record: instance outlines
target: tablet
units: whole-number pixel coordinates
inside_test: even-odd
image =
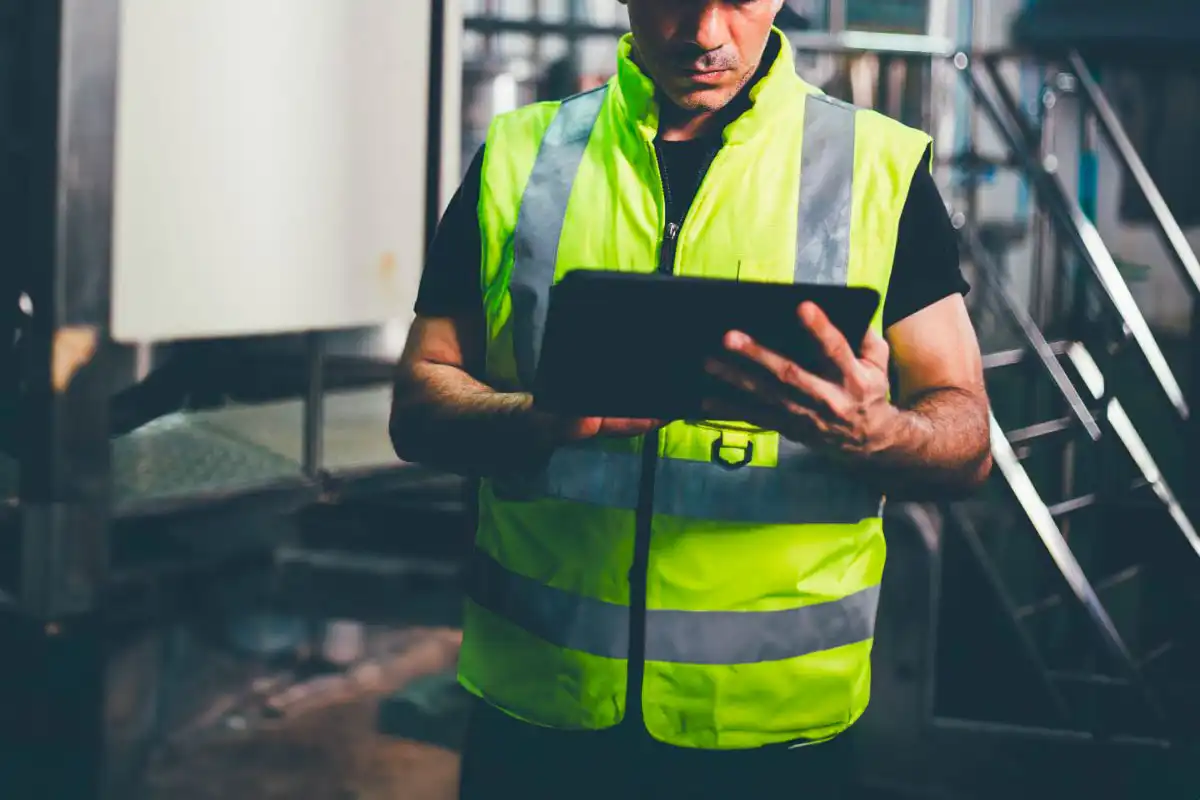
[[[811,371],[823,372],[828,369],[816,343],[798,319],[797,308],[805,300],[816,303],[857,351],[881,300],[874,289],[828,285],[766,283],[588,270],[570,271],[552,290],[533,393],[536,407],[564,415],[704,420],[701,404],[719,386],[704,370],[705,360],[724,351],[723,338],[730,330],[740,330]]]

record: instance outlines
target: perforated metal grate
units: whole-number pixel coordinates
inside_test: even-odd
[[[244,406],[197,413],[178,413],[160,418],[112,442],[114,504],[118,513],[127,512],[143,504],[186,498],[194,495],[243,491],[301,477],[302,406],[297,400],[258,406]],[[325,409],[325,466],[332,472],[399,466],[386,436],[390,393],[386,390],[329,393]],[[13,460],[0,454],[0,502],[17,497],[18,467]]]
[[[118,511],[146,502],[206,493],[243,489],[300,476],[300,466],[297,462],[222,429],[212,422],[176,414],[155,421],[114,442],[112,454],[115,504]]]

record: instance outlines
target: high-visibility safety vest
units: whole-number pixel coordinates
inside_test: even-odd
[[[550,728],[584,730],[615,726],[638,701],[644,726],[655,740],[690,748],[731,749],[833,737],[863,713],[870,694],[870,652],[885,550],[881,518],[883,498],[828,460],[771,432],[741,432],[719,425],[674,422],[656,434],[634,439],[598,439],[556,450],[544,472],[482,481],[459,667],[465,688],[515,718]],[[887,292],[901,210],[930,138],[886,117],[830,99],[797,77],[791,48],[785,38],[772,68],[750,91],[751,108],[731,124],[678,234],[673,261],[674,274],[714,278],[858,285]],[[618,74],[605,86],[558,103],[536,104],[498,117],[489,130],[481,183],[482,284],[487,325],[486,379],[499,390],[532,386],[551,285],[574,267],[653,273],[664,245],[664,197],[654,145],[659,115],[653,85],[631,59],[629,37],[620,44]]]

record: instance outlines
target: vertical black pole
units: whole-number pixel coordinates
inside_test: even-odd
[[[325,393],[325,337],[322,331],[311,331],[306,336],[306,392],[303,408],[303,472],[307,478],[315,480],[319,478],[324,465]]]
[[[26,43],[31,92],[26,131],[28,148],[28,267],[32,305],[28,363],[21,394],[20,459],[21,562],[16,605],[0,619],[0,633],[11,678],[0,685],[0,751],[6,754],[0,776],[0,797],[91,799],[103,795],[105,726],[103,591],[107,571],[110,479],[107,361],[110,301],[113,165],[120,0],[41,0],[26,4]]]
[[[443,0],[433,0],[430,30],[430,59],[427,131],[426,230],[426,250],[432,242],[441,214],[441,188],[443,145],[444,62],[445,14],[445,4]]]

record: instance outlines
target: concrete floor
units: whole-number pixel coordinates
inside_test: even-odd
[[[415,742],[390,739],[373,732],[378,702],[383,694],[365,693],[351,701],[304,714],[272,728],[240,731],[228,730],[199,742],[171,745],[158,755],[146,780],[145,800],[405,800],[452,800],[457,794],[459,756],[450,750]]]
[[[457,796],[459,754],[435,745],[392,738],[377,733],[380,701],[416,678],[445,670],[457,656],[457,633],[448,631],[418,631],[394,656],[365,663],[345,677],[318,679],[291,691],[265,692],[253,699],[218,693],[199,717],[176,734],[153,756],[143,782],[142,800],[451,800]]]

